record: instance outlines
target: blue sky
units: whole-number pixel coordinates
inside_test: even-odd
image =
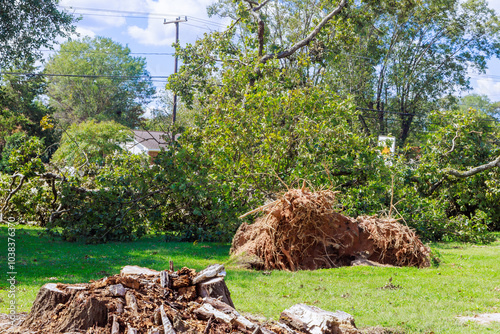
[[[175,40],[175,24],[164,24],[164,20],[170,21],[179,16],[187,16],[187,22],[180,24],[180,40],[181,44],[188,42],[192,43],[205,33],[216,30],[222,30],[229,21],[222,21],[217,18],[209,18],[206,13],[206,7],[216,0],[105,0],[61,0],[59,4],[61,8],[83,18],[77,24],[77,30],[81,36],[104,36],[129,47],[134,56],[145,57],[148,65],[148,70],[152,76],[167,76],[174,72],[174,61],[172,44]],[[500,101],[500,60],[493,59],[488,62],[488,69],[485,74],[471,73],[471,81],[474,89],[471,93],[485,94],[493,101]],[[490,6],[500,13],[500,0],[489,0]],[[153,80],[157,87],[162,89],[165,85],[166,79],[158,78]]]

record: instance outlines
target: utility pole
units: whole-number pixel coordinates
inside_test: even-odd
[[[176,27],[176,44],[180,43],[179,42],[179,23],[182,22],[187,22],[187,16],[184,17],[186,18],[182,19],[181,18],[181,17],[176,18],[174,21],[168,21],[164,20],[164,24],[168,24],[175,23]],[[173,121],[172,125],[175,125],[176,120],[177,100],[177,96],[174,92],[173,110],[172,123]],[[178,58],[176,54],[175,58],[174,69],[174,73],[177,73],[178,65]]]

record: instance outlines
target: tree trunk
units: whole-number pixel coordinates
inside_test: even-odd
[[[401,147],[403,146],[409,135],[409,133],[414,116],[412,115],[401,115],[401,122],[402,120],[401,127],[401,131],[399,145],[397,146]]]

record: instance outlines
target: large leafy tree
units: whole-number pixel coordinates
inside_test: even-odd
[[[16,139],[22,133],[32,136],[36,136],[40,138],[44,138],[44,143],[48,148],[58,140],[58,136],[57,132],[49,129],[43,131],[40,121],[46,116],[52,114],[53,110],[42,103],[40,96],[44,94],[46,85],[45,81],[42,76],[20,75],[13,75],[5,74],[0,89],[0,155],[4,161],[8,161],[8,153],[3,151],[4,147],[10,143],[10,148],[15,147]],[[32,72],[36,69],[28,64],[23,67],[23,72]],[[43,156],[47,158],[54,150],[48,149]],[[15,134],[16,136],[10,137]]]
[[[39,47],[50,47],[53,41],[58,37],[66,37],[75,30],[72,25],[74,18],[69,14],[60,11],[57,7],[58,0],[2,0],[0,3],[0,69],[8,68],[12,66],[17,67],[26,62],[30,63],[40,57]]]
[[[470,87],[468,72],[472,70],[481,72],[486,69],[486,60],[493,56],[500,56],[500,20],[493,10],[489,8],[485,0],[473,0],[463,1],[453,0],[431,1],[416,0],[398,1],[375,1],[368,0],[356,2],[344,13],[357,24],[357,41],[349,46],[336,60],[328,62],[326,69],[332,72],[329,80],[335,90],[355,95],[358,106],[368,109],[365,118],[365,130],[377,134],[392,133],[398,137],[398,141],[401,146],[408,138],[416,120],[425,121],[427,113],[436,107],[436,102],[447,94]]]
[[[149,74],[146,70],[146,63],[144,58],[130,56],[130,49],[119,44],[108,38],[99,37],[93,38],[87,37],[78,41],[70,41],[63,44],[60,51],[50,59],[45,69],[46,74],[49,79],[48,92],[50,103],[57,111],[56,117],[63,123],[71,123],[94,119],[99,121],[108,120],[113,120],[126,126],[132,127],[137,126],[144,111],[143,106],[149,102],[154,93],[154,89]]]

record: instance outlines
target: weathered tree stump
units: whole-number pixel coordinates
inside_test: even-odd
[[[105,303],[93,297],[88,297],[81,294],[78,296],[74,297],[70,303],[59,315],[58,325],[54,329],[54,333],[62,333],[74,330],[85,330],[95,325],[103,327],[107,324],[108,316],[108,311]]]
[[[27,319],[23,322],[22,327],[27,328],[33,324],[37,320],[41,318],[45,314],[53,310],[60,304],[65,304],[69,299],[71,295],[57,288],[57,284],[53,283],[48,283],[41,287],[32,307],[31,311]]]

